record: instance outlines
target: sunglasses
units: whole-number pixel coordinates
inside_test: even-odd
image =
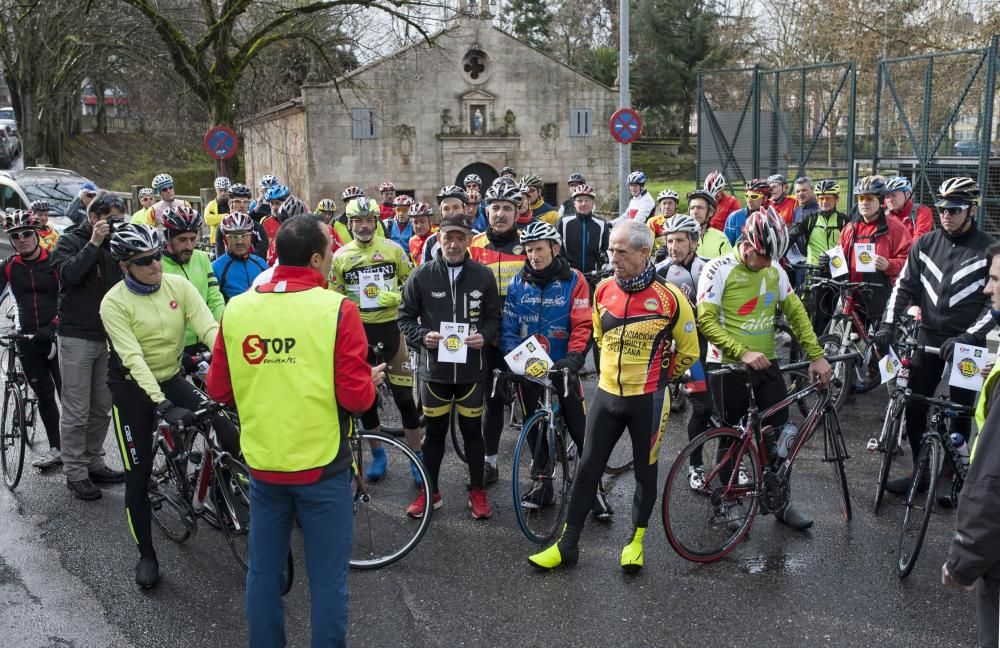
[[[856,202],[871,201],[880,201],[880,196],[873,194],[860,194],[856,196]]]
[[[954,216],[961,214],[967,207],[942,207],[938,209],[938,214],[942,215],[946,214]]]
[[[20,232],[12,232],[8,234],[9,238],[13,241],[16,241],[28,239],[34,237],[37,233],[33,230],[28,230]]]
[[[155,261],[160,261],[162,258],[162,252],[157,251],[152,255],[129,261],[129,265],[132,265],[145,267],[151,265]]]
[[[764,194],[760,193],[752,192],[747,192],[745,195],[748,200],[758,200],[764,198]]]
[[[85,192],[85,195],[92,198],[97,196],[97,193],[95,192]]]

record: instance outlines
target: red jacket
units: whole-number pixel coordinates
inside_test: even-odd
[[[786,195],[780,203],[776,203],[772,200],[771,203],[777,213],[782,216],[788,226],[791,226],[794,220],[794,214],[795,210],[798,205],[798,201],[793,197]]]
[[[337,326],[337,336],[334,358],[336,370],[334,376],[335,391],[333,395],[341,407],[351,412],[364,412],[374,403],[375,391],[371,378],[371,366],[367,363],[368,341],[361,321],[359,308],[352,302],[345,299],[341,305]],[[206,381],[207,393],[212,400],[231,405],[235,403],[222,328],[225,320],[220,324]],[[257,292],[274,292],[277,283],[286,282],[284,292],[295,292],[328,285],[325,279],[318,271],[311,268],[278,265],[275,269],[271,281],[256,288]],[[276,394],[276,398],[284,396]]]
[[[841,232],[839,242],[847,261],[850,272],[850,281],[870,281],[890,286],[894,284],[904,265],[912,243],[912,239],[908,231],[899,220],[887,217],[883,211],[873,222],[867,223],[859,216],[846,225]],[[854,243],[870,243],[875,242],[875,254],[887,258],[888,266],[885,272],[867,273],[856,272],[853,248]],[[879,281],[878,274],[888,279]]]
[[[889,211],[889,213],[901,222],[907,229],[910,234],[912,239],[915,240],[922,235],[933,230],[934,226],[933,214],[930,208],[919,204],[915,206],[915,215],[912,200],[907,200],[903,207],[898,213],[894,211]]]
[[[380,220],[384,220],[395,217],[395,208],[392,203],[380,203]]]
[[[718,202],[717,208],[710,221],[710,227],[714,228],[720,231],[724,231],[725,224],[728,217],[732,212],[739,210],[741,206],[738,199],[733,196],[725,194]]]

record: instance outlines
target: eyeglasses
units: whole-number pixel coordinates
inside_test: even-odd
[[[243,232],[241,233],[229,233],[225,234],[226,238],[233,240],[243,240],[248,238],[252,235],[248,232]]]
[[[963,206],[961,207],[942,207],[938,209],[939,216],[946,214],[954,216],[961,214],[967,208]]]
[[[28,239],[34,237],[37,233],[33,230],[27,230],[19,232],[12,232],[8,234],[9,238],[13,241],[16,241]]]
[[[765,197],[763,193],[750,192],[745,193],[747,200],[757,200],[761,199]]]
[[[158,251],[154,253],[154,254],[129,261],[130,265],[140,266],[145,267],[151,265],[155,261],[160,261],[162,258],[162,252]]]

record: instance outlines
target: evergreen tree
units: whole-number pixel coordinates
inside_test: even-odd
[[[519,39],[537,48],[545,49],[551,39],[551,25],[553,17],[546,0],[510,0],[507,4],[503,18],[504,23],[508,25],[514,35]]]

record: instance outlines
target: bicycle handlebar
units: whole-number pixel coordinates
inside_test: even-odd
[[[718,369],[708,371],[709,374],[716,375],[723,375],[735,373],[739,373],[748,374],[752,369],[747,365],[743,363],[722,364]],[[828,363],[833,364],[847,360],[860,359],[862,354],[856,352],[834,356],[823,356]],[[778,370],[783,373],[789,371],[804,369],[809,367],[812,361],[803,361],[801,362],[784,365],[779,365]]]
[[[539,379],[529,376],[512,372],[496,369],[492,372],[494,376],[492,384],[491,398],[495,397],[496,393],[496,387],[500,378],[505,377],[512,379],[519,380],[523,379],[540,385],[547,389],[551,387],[555,392],[555,388],[551,381],[545,382]],[[560,369],[549,369],[545,374],[550,375],[562,373],[564,378],[563,385],[563,397],[569,397],[569,385],[570,371],[567,367]]]
[[[905,398],[916,400],[941,409],[948,410],[960,415],[972,415],[975,410],[974,406],[957,403],[948,399],[936,398],[913,392],[908,389],[905,393]]]

